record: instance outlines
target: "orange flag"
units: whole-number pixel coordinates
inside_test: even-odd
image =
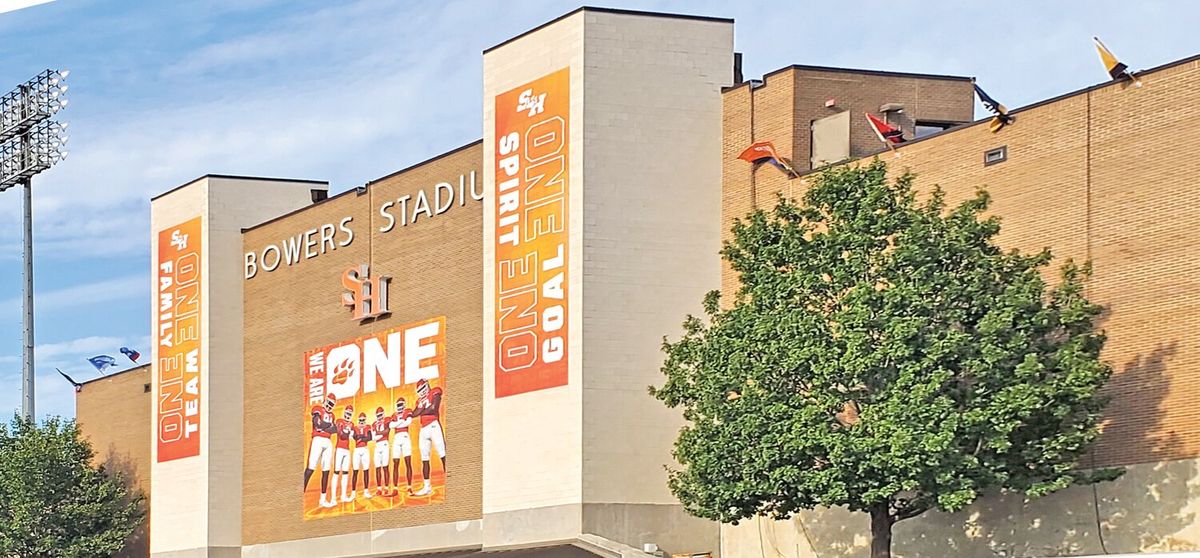
[[[755,164],[763,162],[769,163],[778,168],[790,177],[795,178],[798,174],[791,165],[790,161],[778,154],[772,142],[768,141],[761,141],[753,144],[742,152],[737,158]]]

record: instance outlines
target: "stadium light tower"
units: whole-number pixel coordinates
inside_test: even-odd
[[[46,70],[0,98],[0,193],[16,185],[23,185],[24,267],[22,414],[28,419],[34,419],[33,253],[32,248],[32,208],[31,185],[33,176],[48,169],[66,156],[65,145],[68,138],[64,133],[68,124],[52,121],[51,117],[67,106],[65,79],[69,72],[65,70]]]

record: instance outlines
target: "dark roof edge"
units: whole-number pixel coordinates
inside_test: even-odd
[[[483,50],[482,54],[486,54],[501,47],[581,12],[590,12],[664,18],[727,23],[733,23],[734,19],[709,16],[705,16],[671,13],[588,6],[582,6],[563,15],[548,21]]]
[[[465,150],[477,145],[482,145],[482,138],[434,156],[379,178],[368,181],[364,186],[352,188],[320,201],[306,205],[257,224],[241,229],[242,234],[289,217],[312,208],[353,193],[360,195],[366,193],[370,186],[379,182],[412,170]]]
[[[295,179],[268,177],[215,174],[205,174],[179,185],[150,198],[151,201],[156,200],[201,180],[207,178],[267,181],[280,182],[303,183],[322,185],[328,186],[328,181],[304,179]]]
[[[482,144],[483,139],[481,138],[434,156],[379,178],[368,181],[366,187],[372,185],[433,162],[437,160],[457,153]]]
[[[80,384],[85,386],[92,383],[102,380],[113,378],[113,377],[140,370],[149,368],[151,364],[147,363],[111,373],[87,380],[79,382]]]
[[[780,73],[792,70],[798,70],[867,75],[886,77],[956,81],[973,81],[975,77],[907,72],[835,67],[793,64],[764,74],[761,79],[765,85],[768,78]],[[741,83],[722,88],[722,92],[728,92],[749,84],[750,79]]]
[[[769,75],[788,70],[796,70],[819,71],[841,73],[850,73],[888,77],[920,78],[925,79],[959,81],[972,81],[973,77],[951,75],[893,71],[851,68],[843,68],[823,66],[794,64],[770,73]]]
[[[1118,80],[1109,80],[1029,104],[1009,111],[1009,115],[1013,115],[1060,101],[1069,98],[1085,94],[1111,86],[1119,84]],[[907,141],[896,149],[902,149],[910,145],[986,123],[990,121],[992,117],[988,116],[981,119],[966,123],[925,136]],[[1200,61],[1200,53],[1185,58],[1173,61],[1151,68],[1132,72],[1135,77],[1150,74],[1193,62]],[[891,150],[886,147],[882,147],[878,150],[862,156],[844,161],[840,164],[872,158]],[[803,177],[821,172],[822,169],[812,169],[799,174],[797,178]]]

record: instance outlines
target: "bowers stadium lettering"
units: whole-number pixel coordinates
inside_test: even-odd
[[[244,276],[247,281],[261,272],[272,272],[282,266],[291,266],[350,245],[356,237],[352,227],[353,217],[346,216],[335,222],[331,221],[288,237],[277,243],[271,243],[256,251],[244,252]],[[424,218],[432,218],[447,212],[454,207],[465,206],[470,199],[478,203],[483,197],[481,185],[477,185],[476,170],[459,176],[456,187],[449,182],[439,182],[432,187],[432,194],[425,189],[419,190],[416,195],[405,195],[393,200],[387,200],[378,207],[378,214],[386,222],[377,229],[381,233],[388,233],[398,226],[405,227]]]
[[[442,405],[446,387],[446,317],[440,316],[306,352],[303,357],[305,410],[304,433],[307,446],[302,504],[305,520],[443,502],[445,498],[446,447],[444,433],[445,412]],[[421,468],[414,469],[414,452]],[[312,481],[319,471],[319,482]]]
[[[157,376],[156,409],[156,429],[157,461],[162,462],[199,455],[201,327],[200,319],[202,290],[201,273],[202,223],[198,217],[179,225],[159,231],[158,244],[155,328],[157,355],[155,370]]]
[[[495,343],[495,389],[497,398],[566,385],[568,374],[568,207],[570,84],[569,69],[563,69],[502,94],[495,98],[496,140],[496,196],[495,263],[496,292]]]

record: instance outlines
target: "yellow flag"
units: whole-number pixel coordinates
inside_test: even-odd
[[[1115,56],[1097,37],[1093,37],[1095,46],[1107,72],[1113,80],[1125,78],[1133,79],[1133,77],[1127,70],[1127,66],[1119,61]]]

